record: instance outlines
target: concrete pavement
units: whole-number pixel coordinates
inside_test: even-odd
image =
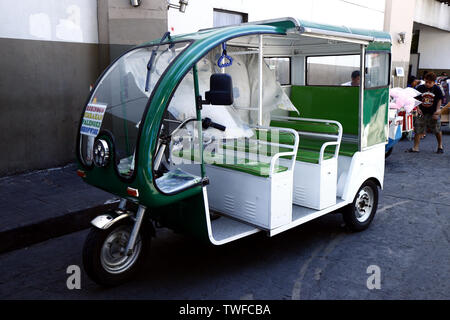
[[[0,178],[0,215],[1,219],[0,228],[0,253],[16,249],[55,237],[87,228],[91,219],[101,212],[109,210],[117,206],[116,199],[113,195],[88,185],[81,178],[76,175],[76,164],[71,164],[64,167],[5,177]]]
[[[99,287],[89,279],[82,269],[81,253],[87,231],[77,232],[0,255],[0,298],[9,299],[272,299],[450,299],[450,174],[450,135],[447,128],[444,138],[445,154],[435,154],[436,139],[429,135],[423,140],[420,154],[404,153],[413,143],[403,140],[398,144],[386,162],[385,189],[381,193],[377,214],[369,229],[359,233],[350,233],[342,226],[343,220],[339,214],[330,214],[271,238],[259,234],[219,247],[205,245],[183,235],[174,233],[166,229],[158,229],[149,253],[149,263],[137,277],[120,287],[105,289]],[[81,290],[69,290],[66,285],[68,275],[66,271],[69,265],[81,266]],[[381,274],[381,289],[367,289],[367,268],[372,265],[380,266]]]

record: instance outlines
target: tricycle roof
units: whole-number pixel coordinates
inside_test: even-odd
[[[220,33],[228,33],[239,29],[246,30],[246,27],[251,26],[255,27],[260,26],[270,26],[275,27],[281,33],[293,33],[305,35],[322,35],[341,40],[354,41],[360,41],[368,43],[379,42],[389,44],[389,48],[392,41],[389,33],[381,31],[349,27],[341,25],[341,26],[326,24],[290,17],[257,21],[222,27],[218,27],[206,29],[202,29],[195,33],[184,34],[176,35],[171,38],[175,41],[192,40],[205,40],[211,37],[216,36]],[[159,39],[153,41],[147,42],[143,45],[157,44]],[[259,31],[264,32],[264,30]]]

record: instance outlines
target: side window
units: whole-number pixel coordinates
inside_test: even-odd
[[[277,81],[282,85],[290,85],[291,83],[291,73],[290,75],[291,67],[291,59],[288,57],[273,57],[271,58],[264,58],[265,62],[266,62],[270,69],[275,71]]]
[[[359,86],[359,82],[360,76],[359,72],[360,68],[360,55],[340,55],[336,56],[313,56],[307,57],[306,62],[307,71],[306,76],[306,85],[343,86]]]
[[[366,64],[365,87],[370,88],[384,86],[389,86],[389,66],[390,68],[389,54],[385,52],[370,52],[366,54]]]

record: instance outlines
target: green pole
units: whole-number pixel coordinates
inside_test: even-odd
[[[196,105],[196,111],[198,130],[199,143],[199,147],[201,166],[201,177],[204,178],[205,176],[205,170],[203,156],[203,147],[202,126],[202,119],[201,115],[202,103],[202,98],[199,92],[198,75],[196,64],[194,64],[193,69],[194,85]]]
[[[123,75],[125,74],[123,66],[121,64],[120,71],[120,95],[121,103],[123,118],[123,124],[124,128],[125,140],[127,156],[130,154],[130,149],[128,132],[127,117],[125,95],[124,86],[129,84],[124,82]]]

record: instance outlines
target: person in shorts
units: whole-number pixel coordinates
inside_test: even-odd
[[[414,121],[414,129],[415,135],[413,148],[406,150],[409,152],[419,152],[419,145],[422,136],[429,130],[436,136],[438,144],[437,153],[443,153],[442,136],[440,125],[441,101],[443,97],[441,89],[435,84],[436,76],[434,73],[430,72],[424,76],[425,84],[419,85],[416,89],[422,94],[415,98],[423,102],[417,107],[418,114]]]

